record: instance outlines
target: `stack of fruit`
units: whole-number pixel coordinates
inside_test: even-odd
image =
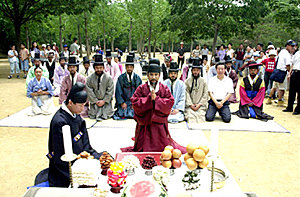
[[[184,160],[188,168],[188,169],[193,170],[200,168],[202,169],[207,167],[209,163],[208,159],[206,157],[209,151],[209,148],[206,146],[200,146],[193,144],[189,144],[186,148],[187,152],[184,156]]]
[[[103,153],[99,159],[100,161],[102,171],[101,174],[106,176],[107,175],[107,171],[110,167],[112,162],[113,162],[113,158],[106,152],[103,152]]]
[[[175,149],[171,146],[166,146],[164,150],[161,155],[161,158],[160,158],[162,162],[161,162],[163,167],[168,168],[180,168],[182,164],[180,158],[182,154],[180,150],[179,149]]]

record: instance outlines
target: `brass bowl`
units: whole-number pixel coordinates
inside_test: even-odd
[[[223,187],[224,187],[226,179],[228,179],[228,177],[223,170],[222,170],[218,168],[214,168],[214,186],[215,184],[214,190],[219,189]],[[208,167],[206,168],[210,171],[212,171],[212,168],[210,167]]]

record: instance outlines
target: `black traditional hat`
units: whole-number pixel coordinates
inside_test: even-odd
[[[130,65],[134,66],[135,61],[134,63],[134,57],[132,55],[128,55],[127,54],[126,59],[125,65]]]
[[[171,72],[178,72],[180,70],[178,64],[177,63],[172,61],[173,62],[170,62],[169,74]]]
[[[149,60],[149,65],[154,64],[158,65],[159,66],[160,66],[160,62],[159,59],[153,58]]]
[[[78,82],[71,88],[70,92],[67,97],[66,102],[68,103],[70,99],[73,103],[85,103],[87,100],[87,94],[85,90],[84,91],[85,85],[83,83],[79,82]]]
[[[62,52],[59,58],[59,60],[60,62],[63,58],[66,62],[67,60],[67,56],[66,58]]]
[[[88,56],[84,56],[86,57],[83,57],[83,64],[87,64],[85,63],[90,64],[90,60],[89,60]]]
[[[233,62],[233,58],[232,60],[229,55],[227,55],[224,57],[225,63],[232,63]]]
[[[249,62],[247,65],[249,68],[250,69],[259,69],[257,68],[263,64],[259,63],[258,63],[254,61]]]
[[[215,56],[214,59],[213,61],[212,59],[212,64],[217,64],[220,60],[219,56]]]
[[[69,59],[68,66],[79,66],[80,62],[77,60],[76,56],[70,56]]]
[[[94,55],[94,62],[93,66],[100,65],[104,65],[103,56],[101,54],[98,54]]]
[[[147,73],[160,73],[161,71],[160,66],[157,64],[150,64],[148,69]]]
[[[35,53],[34,56],[33,60],[40,60],[40,53]]]
[[[130,54],[128,55],[132,55],[134,60],[135,58],[135,53],[136,52],[132,51],[128,53]]]
[[[219,60],[216,65],[225,65],[226,63],[226,61],[224,60]]]
[[[190,67],[195,68],[201,68],[202,60],[201,58],[193,58],[192,66]]]
[[[107,49],[106,52],[105,56],[107,57],[105,58],[112,58],[111,50],[109,49]]]

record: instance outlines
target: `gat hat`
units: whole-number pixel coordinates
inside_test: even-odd
[[[133,56],[133,59],[135,59],[135,53],[136,52],[133,51],[129,52],[129,55]]]
[[[63,48],[68,47],[68,45],[66,43],[64,46],[63,44]]]
[[[214,60],[212,60],[212,64],[217,64],[220,60],[219,56],[215,56]]]
[[[125,65],[130,65],[134,66],[135,62],[134,61],[134,57],[132,55],[128,55],[127,54],[126,59]]]
[[[226,61],[224,60],[219,60],[216,65],[225,65],[226,63]]]
[[[36,60],[40,60],[40,53],[35,53],[34,56],[33,60],[35,61]]]
[[[42,44],[42,47],[46,48],[46,44]]]
[[[147,73],[160,73],[161,71],[160,66],[157,64],[150,64],[148,69]]]
[[[180,42],[180,45],[185,44],[182,42]]]
[[[248,69],[258,69],[258,65],[259,66],[263,65],[260,63],[254,62],[256,61],[252,61],[250,62],[246,65],[250,68]]]
[[[286,43],[286,47],[287,45],[296,46],[296,42],[290,39],[290,41],[289,39]]]
[[[98,54],[94,55],[94,61],[93,64],[94,62],[93,66],[100,65],[104,65],[103,56],[101,54]]]
[[[269,56],[273,55],[276,56],[277,55],[277,51],[275,50],[270,50],[269,52]]]
[[[79,66],[80,62],[77,60],[76,56],[70,56],[69,59],[68,66]]]
[[[149,65],[154,64],[158,65],[159,66],[160,66],[160,62],[159,59],[153,58],[149,60]]]
[[[193,68],[201,68],[202,60],[201,58],[193,58],[192,67]]]
[[[105,58],[112,58],[111,50],[109,49],[107,49],[106,52],[105,56],[107,57]]]
[[[84,91],[85,85],[83,83],[79,82],[78,82],[74,84],[70,91],[70,92],[67,97],[66,102],[68,103],[70,99],[73,103],[85,103],[87,100],[87,94],[85,90]]]
[[[63,58],[66,62],[67,60],[67,56],[66,58],[62,52],[59,58],[59,60],[60,62]]]
[[[268,49],[275,49],[274,45],[268,45]]]
[[[169,74],[171,72],[178,72],[180,70],[178,64],[175,62],[174,61],[170,62]]]
[[[83,59],[83,64],[87,64],[85,63],[90,64],[90,60],[89,60],[88,56],[84,56]]]
[[[232,60],[231,57],[228,55],[227,55],[224,57],[225,63],[232,63],[233,62],[233,58]]]

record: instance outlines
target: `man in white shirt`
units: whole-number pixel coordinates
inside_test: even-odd
[[[70,49],[71,55],[78,55],[79,53],[79,47],[77,43],[78,42],[77,38],[74,38],[74,42],[75,43],[71,44]]]
[[[286,44],[286,48],[281,50],[281,51],[278,56],[277,63],[277,69],[286,72],[290,71],[291,59],[291,52],[296,44],[293,40],[288,40]],[[282,82],[284,83],[275,82],[273,83],[273,87],[270,93],[270,94],[269,98],[271,98],[275,92],[277,88],[278,90],[278,105],[281,106],[284,104],[283,100],[284,94],[287,89],[287,77],[284,78],[286,79]],[[271,104],[273,102],[269,99],[267,104]]]
[[[224,74],[225,72],[225,61],[221,60],[220,61],[216,66],[217,74],[217,75],[209,80],[208,87],[208,92],[210,97],[208,109],[205,116],[206,117],[206,121],[213,121],[215,118],[216,112],[218,112],[224,122],[229,123],[231,120],[231,113],[230,111],[228,99],[229,99],[232,93],[234,93],[233,84],[232,80]]]
[[[286,78],[290,79],[290,84],[289,93],[288,104],[287,108],[283,110],[283,112],[293,112],[294,115],[296,115],[300,114],[300,95],[299,97],[300,89],[300,85],[299,87],[300,81],[300,51],[298,50],[293,56],[292,61],[292,65],[288,74],[288,77]],[[295,109],[294,108],[294,112],[293,111],[293,107],[296,95],[297,93],[297,105]]]
[[[209,51],[206,44],[205,45],[204,43],[203,48],[201,51],[201,55],[202,59],[206,58],[208,61],[208,57]]]

